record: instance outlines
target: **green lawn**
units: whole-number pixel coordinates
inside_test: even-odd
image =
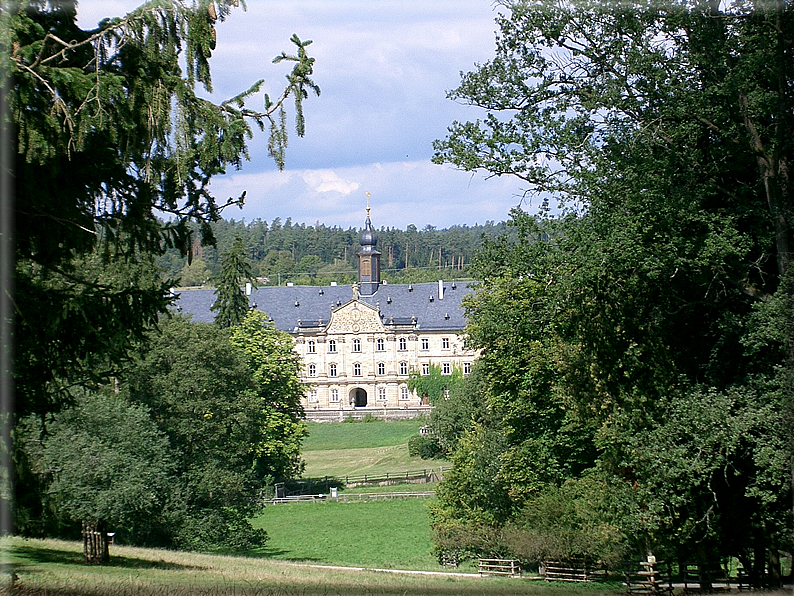
[[[335,502],[284,504],[267,506],[261,515],[252,520],[255,526],[264,528],[271,538],[264,553],[269,558],[348,566],[412,569],[440,569],[431,552],[430,530],[427,505],[429,500],[412,498],[346,503]]]
[[[410,438],[418,433],[420,428],[428,423],[423,419],[414,419],[401,421],[387,422],[377,420],[372,422],[334,423],[307,423],[309,434],[303,444],[303,451],[332,450],[366,448],[373,448],[406,444]]]
[[[237,557],[118,546],[111,547],[111,564],[104,566],[85,565],[82,561],[81,543],[56,540],[26,540],[19,538],[0,539],[3,569],[0,573],[0,594],[24,596],[283,596],[520,596],[614,595],[626,593],[619,585],[550,585],[545,582],[507,578],[442,575],[409,575],[367,571],[319,568],[284,561],[250,557]],[[14,589],[8,589],[12,569],[17,578]],[[350,541],[358,541],[362,536],[352,536]]]

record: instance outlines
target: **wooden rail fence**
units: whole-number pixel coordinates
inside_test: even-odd
[[[545,561],[543,573],[545,581],[582,582],[589,582],[602,580],[606,577],[606,570],[588,564],[582,560],[577,561]]]
[[[481,575],[502,575],[517,576],[521,574],[521,568],[518,560],[510,559],[479,559],[478,566],[478,573]]]
[[[431,498],[435,496],[435,491],[428,491],[424,492],[404,492],[374,493],[338,494],[335,498],[328,495],[297,495],[271,499],[266,502],[273,504],[300,503],[302,502],[319,503],[327,500],[331,501],[346,502],[373,500],[384,500],[400,498]]]

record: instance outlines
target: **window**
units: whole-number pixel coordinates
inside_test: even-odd
[[[330,402],[338,402],[339,400],[339,394],[338,389],[331,389],[330,392]]]
[[[401,386],[400,389],[400,399],[403,400],[408,400],[409,398],[409,391],[407,386]]]
[[[329,340],[328,343],[328,352],[333,353],[337,352],[336,347],[336,340]]]
[[[403,351],[407,350],[407,342],[406,338],[400,337],[398,343],[398,350]]]
[[[430,374],[430,367],[429,363],[423,363],[422,366],[422,373],[420,373],[424,376],[426,376]]]
[[[361,343],[360,339],[353,339],[352,347],[352,351],[355,352],[361,352]]]
[[[464,362],[462,366],[463,368],[463,374],[466,375],[470,374],[471,370],[471,363],[469,362]]]
[[[316,351],[316,344],[314,340],[309,340],[307,344],[307,352],[310,353],[315,353]]]
[[[314,364],[309,364],[308,369],[308,373],[309,377],[315,377],[316,375],[316,365]]]
[[[337,366],[334,362],[329,365],[329,376],[332,377],[336,377],[337,375]]]
[[[402,375],[407,375],[408,373],[408,363],[403,361],[399,363],[399,374]]]
[[[386,401],[386,389],[385,387],[382,387],[378,388],[378,398],[376,398],[380,401]]]
[[[378,375],[385,375],[386,373],[386,367],[385,363],[382,363],[382,362],[377,364],[377,369]]]
[[[376,351],[385,351],[385,343],[383,339],[377,339],[376,342]]]
[[[310,403],[317,403],[318,400],[317,391],[316,389],[313,389],[309,391],[309,398],[308,398]]]
[[[446,362],[442,364],[442,374],[445,375],[450,375],[451,373],[451,367],[450,363]]]
[[[429,339],[427,338],[422,338],[421,341],[421,349],[424,350],[429,350]]]
[[[445,386],[443,389],[443,395],[444,399],[449,399],[450,392],[448,387]]]
[[[441,339],[442,345],[442,349],[449,349],[450,347],[450,345],[449,338],[445,337]]]
[[[361,376],[361,364],[357,363],[356,362],[353,366],[353,376]]]

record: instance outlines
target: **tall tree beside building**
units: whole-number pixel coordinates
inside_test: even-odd
[[[216,288],[215,293],[216,299],[211,309],[215,314],[215,323],[221,327],[230,327],[239,325],[245,317],[249,309],[249,302],[243,287],[249,282],[253,288],[257,287],[251,264],[245,252],[242,238],[237,236],[231,249],[222,255],[222,268],[220,276],[213,281]]]
[[[746,558],[756,584],[779,582],[776,552],[790,542],[791,428],[781,416],[791,406],[790,381],[794,363],[788,314],[792,300],[790,256],[794,206],[789,176],[794,154],[794,6],[790,1],[754,4],[709,2],[632,5],[588,1],[575,3],[504,1],[495,58],[465,76],[451,97],[485,108],[488,113],[482,121],[452,124],[448,137],[436,143],[436,161],[523,179],[530,190],[561,203],[561,217],[533,219],[517,210],[512,215],[513,235],[488,243],[478,259],[477,277],[484,280],[470,303],[470,342],[482,349],[481,370],[489,385],[483,396],[506,440],[496,475],[520,512],[521,505],[568,479],[593,473],[637,487],[636,515],[628,545],[664,547],[671,556],[700,561],[729,554]],[[636,440],[661,448],[670,436],[677,436],[676,464],[660,465]],[[704,466],[700,480],[679,476],[696,464]],[[716,456],[707,463],[697,458],[705,443]],[[708,409],[709,401],[724,406],[719,422]],[[764,561],[772,562],[765,578]]]

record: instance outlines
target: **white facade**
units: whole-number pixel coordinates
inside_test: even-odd
[[[458,367],[466,374],[477,354],[465,348],[460,333],[454,330],[422,330],[413,324],[394,325],[384,324],[378,309],[356,298],[332,311],[328,325],[302,329],[293,334],[296,350],[304,362],[303,381],[310,387],[303,404],[306,410],[340,410],[358,408],[407,408],[421,405],[420,397],[408,390],[408,380],[410,371],[426,372],[432,363],[448,374]]]

